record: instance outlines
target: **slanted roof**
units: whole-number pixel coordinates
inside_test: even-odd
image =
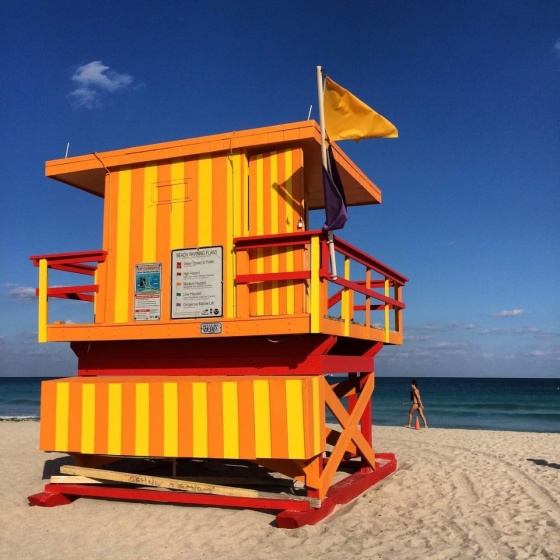
[[[106,173],[120,166],[146,163],[173,158],[239,150],[244,150],[249,154],[291,147],[301,147],[304,152],[304,168],[305,200],[308,210],[324,208],[324,200],[322,182],[322,164],[320,144],[320,127],[314,120],[299,122],[162,143],[102,152],[56,160],[46,161],[46,176],[57,180],[100,197],[104,196]],[[347,204],[351,206],[381,203],[381,191],[349,158],[336,144],[332,146],[345,192]]]

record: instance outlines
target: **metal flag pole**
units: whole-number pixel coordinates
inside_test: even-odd
[[[324,113],[324,97],[322,67],[317,66],[317,79],[319,114],[320,121],[321,143],[322,162],[324,167],[330,172],[327,159],[326,135]],[[331,270],[331,276],[333,280],[337,280],[337,273],[334,244],[334,237],[332,232],[330,229],[327,234],[328,235],[327,244],[328,242]]]

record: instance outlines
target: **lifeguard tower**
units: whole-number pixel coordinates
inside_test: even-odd
[[[333,242],[340,275],[331,274],[327,233],[308,229],[309,212],[324,208],[320,127],[315,121],[308,121],[47,161],[46,176],[104,199],[102,249],[78,253],[37,255],[30,258],[39,270],[39,342],[69,342],[78,359],[77,377],[42,382],[40,449],[68,453],[92,479],[135,483],[132,487],[98,484],[48,483],[42,493],[29,497],[33,505],[60,505],[79,495],[279,510],[278,526],[292,527],[321,520],[336,504],[348,501],[397,468],[394,454],[374,454],[371,427],[371,398],[374,387],[374,358],[385,344],[402,344],[402,289],[408,279],[336,235]],[[123,458],[166,458],[176,474],[177,465],[190,460],[256,465],[296,482],[301,490],[292,495],[243,489],[166,477],[174,491],[147,490],[139,486],[166,486],[147,475],[125,480],[99,467]],[[349,206],[381,203],[381,192],[337,146],[332,147]],[[91,322],[66,324],[49,317],[50,298],[78,299],[91,304]],[[56,287],[49,285],[49,269],[88,278]],[[330,410],[338,426],[326,424],[326,409]],[[340,480],[343,467],[350,475]]]

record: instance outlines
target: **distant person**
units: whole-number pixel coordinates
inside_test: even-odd
[[[425,428],[428,428],[427,422],[423,410],[424,408],[422,403],[419,388],[418,390],[416,379],[411,380],[411,395],[410,400],[412,401],[412,405],[409,411],[408,416],[408,423],[407,428],[412,428],[412,420],[414,412],[418,412],[423,421]]]

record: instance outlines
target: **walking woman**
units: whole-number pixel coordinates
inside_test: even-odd
[[[411,397],[412,405],[409,411],[408,418],[408,428],[412,428],[412,419],[414,412],[418,412],[423,421],[425,428],[428,428],[427,422],[424,413],[424,408],[422,403],[419,388],[418,390],[416,379],[411,380]]]

